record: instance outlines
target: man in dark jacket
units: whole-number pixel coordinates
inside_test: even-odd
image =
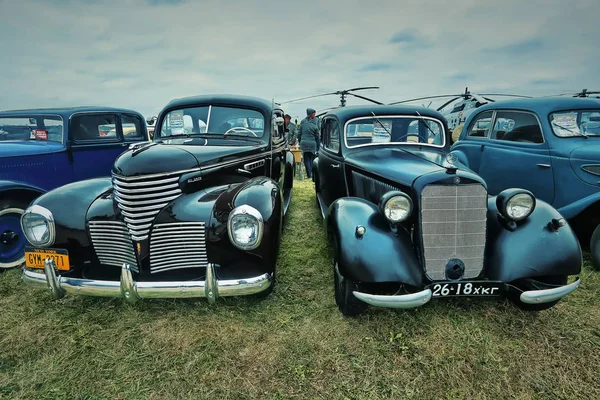
[[[298,130],[297,125],[291,122],[291,117],[289,114],[285,114],[284,118],[285,124],[286,137],[289,145],[292,146],[296,145],[297,139],[297,132]]]
[[[307,177],[312,179],[312,163],[319,148],[320,136],[320,132],[319,119],[315,117],[316,111],[310,107],[306,111],[308,117],[301,121],[298,135],[298,139],[302,153],[303,151],[303,158],[306,169]]]

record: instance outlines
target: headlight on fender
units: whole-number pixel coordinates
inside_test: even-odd
[[[25,211],[21,218],[21,228],[26,238],[31,245],[37,247],[48,247],[54,244],[55,238],[55,225],[52,213],[47,209],[38,205],[33,205],[25,210]]]
[[[503,191],[497,196],[496,203],[498,210],[503,217],[511,221],[520,221],[526,219],[534,211],[536,204],[536,200],[531,192],[521,189],[508,189]]]
[[[252,207],[247,205],[243,205],[235,208],[229,215],[228,222],[228,233],[230,241],[238,248],[242,250],[252,250],[257,248],[260,244],[262,240],[264,225],[263,218],[259,211]]]
[[[391,191],[386,193],[381,197],[379,205],[380,210],[390,223],[398,223],[407,219],[411,214],[413,209],[413,205],[412,201],[408,195],[399,191]]]

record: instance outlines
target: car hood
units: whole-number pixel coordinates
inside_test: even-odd
[[[600,160],[600,144],[592,144],[586,143],[585,145],[576,148],[570,153],[569,160],[572,168],[574,172],[580,179],[586,183],[597,186],[600,186]],[[586,142],[590,142],[589,138]],[[587,172],[585,169],[591,170]]]
[[[346,163],[351,166],[376,174],[390,180],[407,186],[411,186],[414,180],[422,175],[435,172],[443,171],[446,169],[441,167],[444,163],[446,152],[442,150],[433,149],[429,150],[416,150],[407,149],[406,151],[396,148],[374,148],[374,146],[350,155],[346,159]]]
[[[237,146],[213,146],[155,143],[152,143],[129,150],[119,156],[114,164],[113,172],[118,175],[125,176],[134,176],[181,171],[197,168],[205,169],[214,165],[259,153],[266,149],[264,144]]]
[[[0,158],[11,157],[46,154],[53,153],[61,150],[64,146],[60,143],[41,141],[35,141],[0,141]]]

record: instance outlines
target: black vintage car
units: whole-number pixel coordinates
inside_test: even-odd
[[[25,212],[21,220],[23,230],[31,247],[27,249],[23,278],[25,282],[49,287],[57,298],[68,292],[86,295],[121,297],[133,302],[141,298],[205,297],[211,302],[220,296],[259,294],[263,297],[272,291],[283,220],[290,201],[293,182],[293,155],[288,152],[284,136],[283,111],[271,102],[255,98],[236,96],[200,96],[171,101],[159,115],[153,142],[133,146],[115,161],[111,176],[74,183],[51,191],[35,200]]]
[[[435,298],[458,296],[506,296],[524,309],[539,310],[551,307],[579,286],[579,278],[569,284],[568,277],[579,273],[582,265],[582,253],[573,231],[557,211],[525,190],[507,189],[495,196],[489,196],[483,179],[459,163],[454,153],[448,153],[450,143],[446,121],[438,112],[424,108],[396,106],[361,106],[341,108],[327,113],[321,119],[322,146],[314,163],[317,204],[321,209],[333,253],[336,303],[344,315],[357,315],[369,305],[396,308],[410,308],[420,306]]]

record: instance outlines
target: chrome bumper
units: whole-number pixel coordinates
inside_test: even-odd
[[[356,298],[368,304],[376,307],[397,308],[403,309],[419,307],[430,301],[432,297],[432,292],[429,288],[416,293],[414,293],[403,295],[375,295],[354,291],[353,293]]]
[[[272,285],[272,275],[267,273],[256,277],[236,280],[216,280],[214,265],[209,263],[206,269],[206,281],[198,281],[135,282],[129,264],[123,264],[120,281],[108,281],[73,278],[57,275],[54,261],[46,259],[43,273],[22,268],[22,278],[24,282],[37,286],[46,288],[51,291],[55,298],[61,298],[68,293],[92,296],[113,297],[122,297],[130,303],[134,303],[140,299],[149,298],[181,298],[206,297],[210,303],[214,303],[217,297],[252,295],[264,291]]]
[[[580,279],[577,279],[576,281],[570,284],[550,289],[535,290],[522,292],[520,296],[520,301],[527,304],[539,304],[551,302],[558,300],[562,298],[575,291],[580,285]]]

